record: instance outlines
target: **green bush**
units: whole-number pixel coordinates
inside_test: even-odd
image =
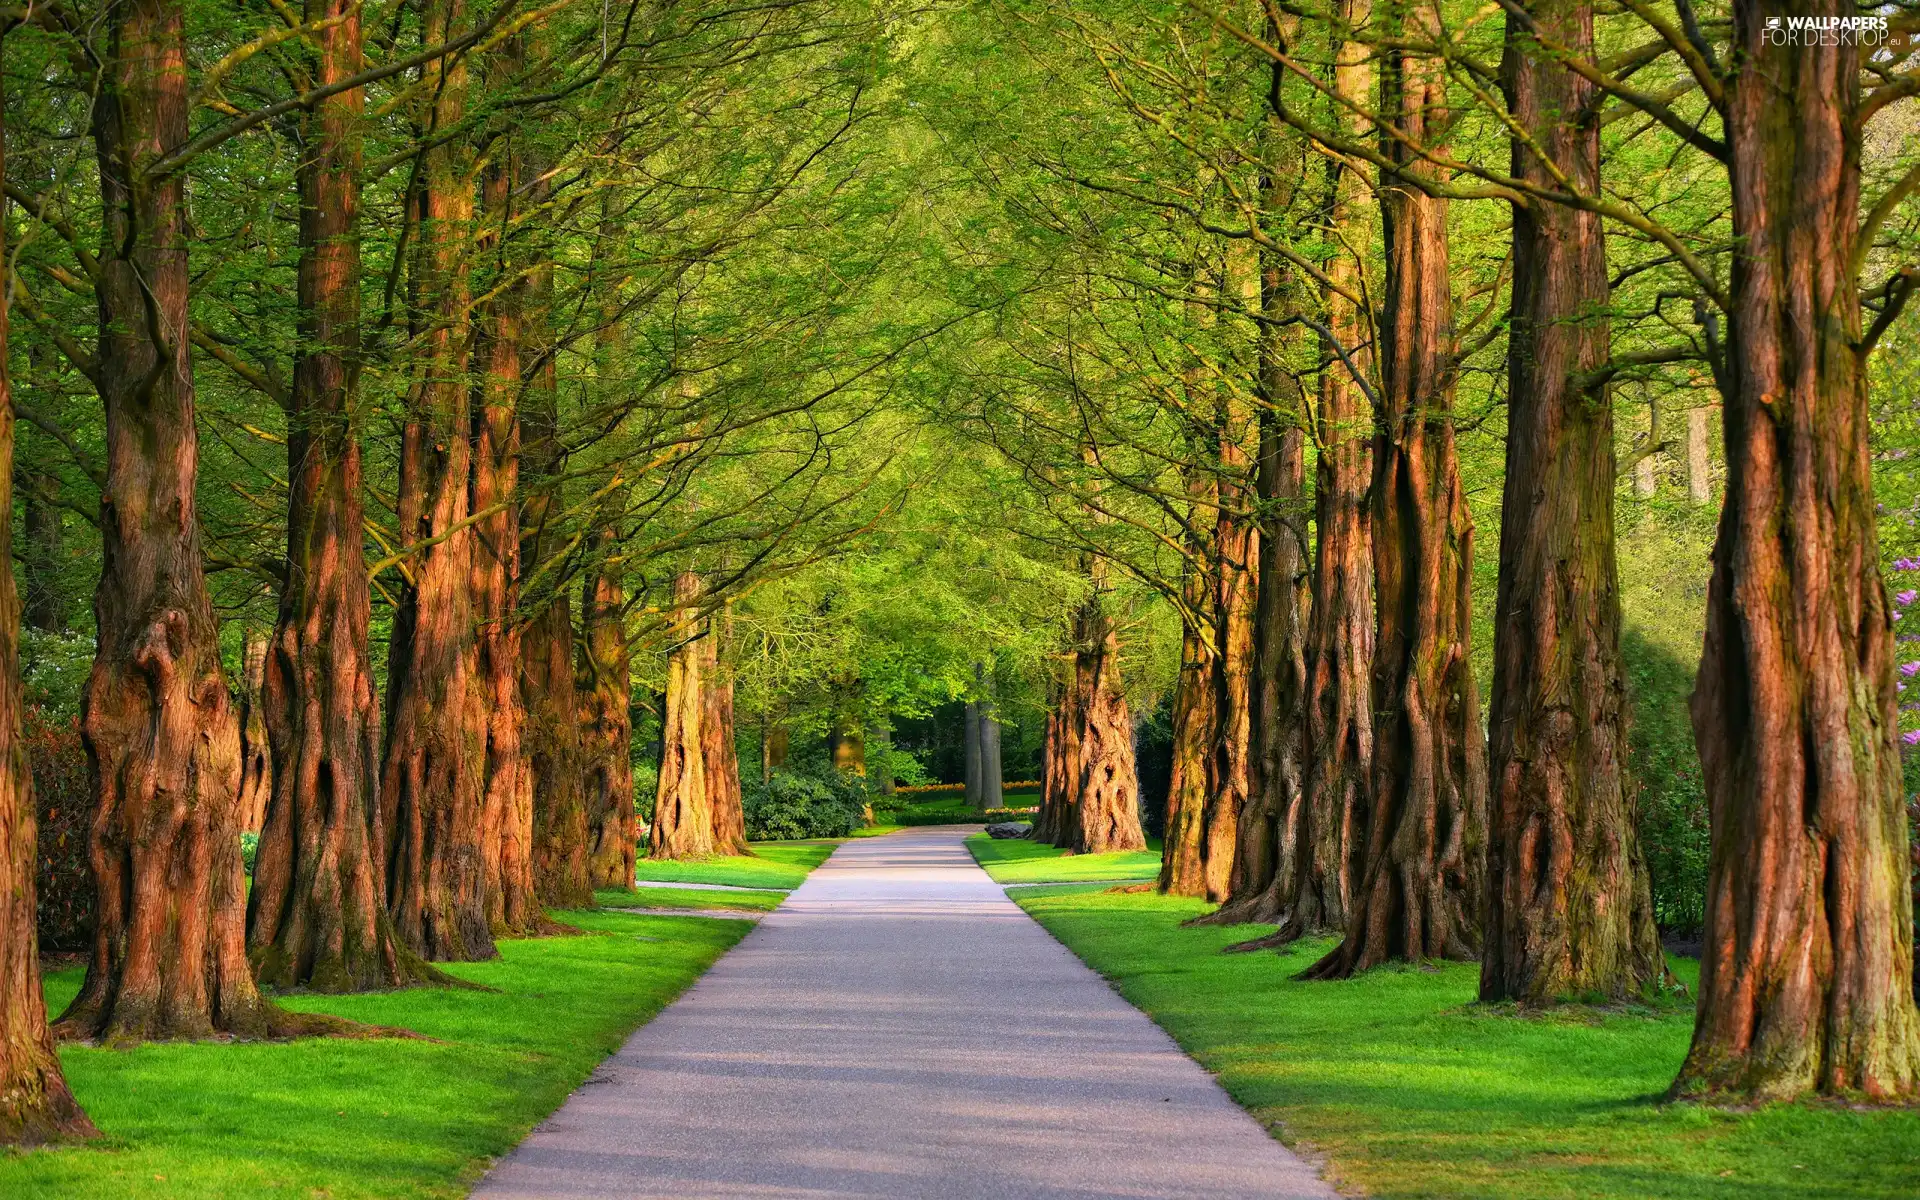
[[[1708,807],[1686,701],[1694,683],[1694,669],[1628,625],[1623,633],[1622,646],[1632,710],[1629,743],[1629,771],[1638,792],[1640,837],[1651,877],[1655,917],[1662,930],[1691,933],[1703,927],[1709,843]]]
[[[846,836],[863,824],[870,797],[863,780],[856,777],[846,777],[829,768],[821,771],[775,769],[768,783],[746,782],[743,799],[748,837],[754,841]]]
[[[75,715],[51,715],[31,706],[25,711],[24,732],[38,827],[36,883],[36,920],[41,948],[51,950],[77,950],[89,945],[93,927],[95,888],[88,852],[94,801],[89,763]]]

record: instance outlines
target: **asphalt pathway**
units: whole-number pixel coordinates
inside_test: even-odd
[[[959,830],[935,828],[847,842],[682,997],[642,1029],[477,1188],[487,1198],[925,1197],[1092,1198],[1334,1197],[1312,1168],[1269,1136],[1160,1030],[1016,907],[971,859]]]

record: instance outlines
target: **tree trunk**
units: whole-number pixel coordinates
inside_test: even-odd
[[[649,839],[650,859],[703,859],[714,854],[712,814],[705,774],[702,734],[704,715],[703,656],[695,610],[701,591],[697,575],[685,570],[676,577],[674,591],[678,620],[673,633],[677,644],[670,657],[667,686],[662,708],[662,743],[655,808]]]
[[[1072,758],[1078,762],[1078,779],[1069,813],[1068,844],[1078,853],[1100,853],[1146,849],[1139,816],[1139,786],[1135,762],[1131,713],[1121,686],[1118,636],[1096,590],[1077,621],[1075,711],[1079,726]]]
[[[1688,410],[1688,474],[1689,496],[1694,504],[1706,504],[1711,498],[1709,438],[1709,410],[1702,405]]]
[[[1920,1019],[1912,995],[1913,927],[1896,737],[1895,649],[1879,558],[1869,450],[1869,410],[1856,271],[1860,167],[1856,47],[1773,44],[1765,35],[1765,19],[1784,11],[1743,0],[1734,9],[1737,73],[1729,86],[1725,121],[1731,157],[1734,235],[1744,248],[1733,260],[1723,415],[1728,478],[1710,579],[1705,650],[1691,705],[1712,820],[1706,922],[1695,1032],[1675,1092],[1745,1102],[1789,1099],[1810,1092],[1888,1101],[1920,1093]],[[1850,18],[1854,5],[1829,1],[1785,6],[1795,16]]]
[[[1451,414],[1455,345],[1451,306],[1445,203],[1404,183],[1380,189],[1387,264],[1381,328],[1381,407],[1374,449],[1371,513],[1377,601],[1377,635],[1373,677],[1374,759],[1364,876],[1355,893],[1343,942],[1307,973],[1312,978],[1341,978],[1393,959],[1478,958],[1483,895],[1487,770],[1470,655],[1472,531],[1459,476]],[[1414,146],[1437,146],[1445,135],[1445,74],[1439,63],[1414,49],[1396,49],[1383,60],[1382,110]],[[1436,12],[1425,0],[1395,14],[1402,33],[1413,44],[1435,37]],[[1407,177],[1433,176],[1437,169],[1415,157],[1399,138],[1385,135],[1381,146]]]
[[[581,672],[585,720],[582,741],[588,823],[590,884],[597,888],[628,888],[634,885],[637,842],[631,755],[631,679],[624,623],[625,593],[615,565],[605,558],[613,550],[614,532],[605,526],[598,532],[600,563],[585,582],[582,603],[585,632],[581,647]]]
[[[282,988],[351,991],[397,986],[433,976],[417,957],[396,945],[388,919],[380,861],[379,726],[369,640],[370,599],[365,560],[361,454],[358,434],[360,125],[365,93],[351,88],[318,104],[306,118],[306,151],[299,160],[301,251],[297,279],[302,353],[295,362],[288,418],[289,492],[287,574],[276,628],[260,656],[261,681],[249,682],[276,766],[257,855],[248,912],[248,950],[258,980]],[[351,77],[362,68],[360,9],[344,0],[309,0],[304,17],[318,27],[312,86],[324,86]],[[256,660],[249,641],[247,665],[250,677]]]
[[[1183,622],[1180,672],[1173,699],[1171,759],[1162,866],[1157,886],[1161,893],[1223,899],[1233,858],[1229,841],[1215,857],[1206,824],[1217,743],[1219,689],[1216,684],[1214,654],[1207,634],[1191,617]],[[1205,574],[1190,564],[1184,588],[1190,612],[1205,617],[1213,608]]]
[[[1252,507],[1244,479],[1248,461],[1230,426],[1223,425],[1220,436],[1220,466],[1223,472],[1214,538],[1214,643],[1211,661],[1214,696],[1213,744],[1208,755],[1206,791],[1199,829],[1204,897],[1222,903],[1231,895],[1240,842],[1240,822],[1249,804],[1253,786],[1253,717],[1255,661],[1254,629],[1257,603],[1259,536],[1244,512]]]
[[[748,855],[741,781],[736,744],[733,676],[724,645],[730,618],[710,623],[709,635],[702,640],[703,714],[701,749],[705,779],[709,793],[715,854]]]
[[[835,770],[848,777],[865,777],[866,773],[864,732],[858,720],[850,716],[841,716],[829,731],[829,751],[831,762]]]
[[[450,136],[423,153],[422,181],[413,200],[414,252],[408,288],[417,367],[407,400],[400,470],[398,525],[402,544],[416,548],[395,609],[390,643],[385,754],[380,785],[389,911],[400,942],[425,959],[450,961],[487,959],[496,954],[488,912],[488,843],[483,831],[489,747],[486,710],[476,710],[478,679],[472,569],[474,528],[462,525],[469,512],[472,435],[468,386],[470,285],[467,251],[472,235],[471,153],[463,138]],[[457,56],[427,65],[421,93],[433,98],[427,116],[428,134],[456,127],[462,119],[467,80],[465,59]],[[423,37],[437,43],[456,31],[465,20],[461,0],[432,0],[423,12]]]
[[[1084,777],[1080,740],[1083,729],[1079,655],[1077,649],[1068,667],[1065,680],[1057,684],[1057,697],[1047,717],[1043,758],[1041,806],[1030,836],[1033,841],[1069,848],[1077,837],[1079,790]]]
[[[568,908],[591,907],[588,812],[581,789],[581,704],[575,688],[573,620],[560,560],[572,547],[559,525],[565,506],[555,355],[550,339],[553,268],[543,261],[535,266],[525,287],[528,298],[522,341],[538,356],[527,375],[523,397],[523,500],[520,512],[519,564],[537,580],[537,594],[518,597],[523,610],[532,612],[521,635],[520,684],[525,710],[523,769],[531,799],[532,870],[536,894],[546,904]],[[531,203],[541,203],[548,189],[538,181],[528,189]]]
[[[1620,646],[1621,609],[1614,541],[1615,456],[1611,401],[1580,383],[1609,362],[1607,259],[1599,216],[1556,204],[1514,205],[1508,423],[1492,691],[1486,921],[1480,999],[1536,1005],[1577,998],[1628,999],[1655,987],[1665,972],[1626,768],[1628,711]],[[1557,170],[1588,195],[1599,191],[1599,127],[1595,120],[1574,121],[1592,105],[1594,88],[1554,57],[1592,54],[1592,0],[1528,0],[1525,14],[1509,14],[1503,74],[1511,115],[1550,162],[1514,139],[1513,173],[1551,190]]]
[[[63,569],[65,559],[63,514],[57,503],[61,481],[55,474],[23,466],[19,472],[26,540],[22,556],[22,576],[25,587],[24,621],[27,626],[44,632],[59,633],[68,632],[70,611]]]
[[[978,806],[983,810],[1004,807],[1000,741],[1000,728],[994,696],[992,675],[982,664],[976,664],[976,681],[981,690],[982,699],[977,706],[981,788]]]
[[[248,630],[243,638],[240,704],[240,724],[242,768],[240,794],[243,832],[258,834],[262,829],[272,788],[272,763],[263,692],[269,641],[267,637]]]
[[[12,571],[0,571],[0,1146],[33,1145],[98,1135],[96,1129],[76,1103],[62,1073],[49,1031],[39,960],[36,912],[36,814],[22,728],[23,702],[19,656],[19,602]],[[0,302],[0,497],[11,497],[15,447],[7,348],[7,305]],[[10,560],[12,545],[11,503],[0,507],[0,561]],[[6,226],[0,222],[0,296],[8,288]],[[4,177],[4,111],[0,108],[0,177]]]
[[[984,778],[983,749],[980,739],[981,728],[978,702],[969,700],[964,706],[963,714],[964,728],[963,734],[964,746],[965,793],[968,804],[976,809],[984,809]]]
[[[189,274],[183,176],[135,180],[135,170],[185,142],[190,121],[182,6],[175,0],[133,0],[107,11],[102,41],[106,75],[92,110],[104,217],[99,258],[97,384],[105,409],[106,482],[101,501],[102,571],[95,597],[97,653],[85,693],[83,724],[98,800],[89,843],[96,893],[94,946],[85,984],[60,1021],[62,1034],[121,1044],[143,1040],[292,1032],[302,1021],[262,1001],[246,959],[238,721],[221,667],[215,619],[204,575],[196,507],[197,447],[194,386],[187,344]]]

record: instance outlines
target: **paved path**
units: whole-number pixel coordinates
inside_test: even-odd
[[[957,830],[913,830],[847,843],[678,1001],[643,1028],[482,1183],[475,1195],[488,1198],[929,1197],[1089,1200],[1095,1197],[1207,1198],[1335,1196],[1310,1167],[1272,1139],[1164,1034],[1013,905],[972,861]]]

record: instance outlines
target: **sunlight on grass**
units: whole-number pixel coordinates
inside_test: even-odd
[[[1477,968],[1471,964],[1384,969],[1341,983],[1298,983],[1291,978],[1332,945],[1327,939],[1303,943],[1290,954],[1216,952],[1265,928],[1181,928],[1179,922],[1209,908],[1199,901],[1089,889],[1078,892],[1016,890],[1015,901],[1164,1028],[1262,1122],[1277,1125],[1288,1143],[1308,1143],[1331,1161],[1330,1178],[1376,1197],[1639,1198],[1913,1197],[1920,1193],[1920,1110],[1857,1112],[1830,1106],[1785,1106],[1744,1114],[1659,1102],[1687,1049],[1693,1015],[1687,1006],[1604,1014],[1584,1010],[1524,1019],[1475,1006]],[[1675,962],[1686,978],[1694,964]]]
[[[734,909],[762,912],[776,908],[788,895],[786,891],[756,891],[742,892],[662,887],[648,887],[629,890],[601,889],[595,891],[594,900],[597,905],[607,908]]]
[[[1072,855],[1059,848],[1020,839],[996,840],[981,832],[966,839],[966,845],[994,881],[1007,884],[1143,879],[1155,878],[1160,868],[1159,839],[1150,839],[1150,850],[1090,855]]]
[[[636,1028],[658,1012],[752,927],[744,921],[643,916],[600,912],[556,912],[588,935],[502,942],[500,960],[447,966],[448,971],[498,991],[422,989],[351,997],[289,996],[285,1006],[410,1029],[436,1040],[169,1044],[122,1051],[70,1046],[60,1053],[72,1089],[107,1138],[96,1146],[0,1156],[0,1197],[192,1197],[462,1197],[493,1157],[510,1150]],[[55,1013],[79,990],[82,971],[73,968],[50,973],[45,991]]]
[[[752,843],[750,856],[719,856],[699,862],[653,862],[642,856],[638,863],[636,877],[641,880],[722,884],[750,888],[792,889],[798,887],[809,873],[830,855],[840,841],[833,839]]]

